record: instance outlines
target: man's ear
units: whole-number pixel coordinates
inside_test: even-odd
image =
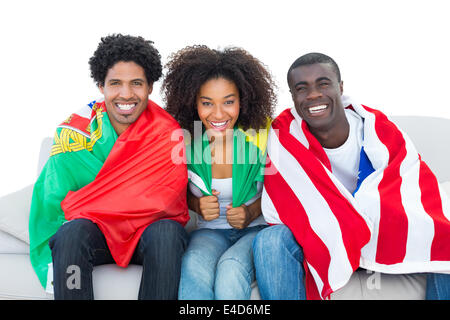
[[[340,90],[342,96],[343,93],[343,81],[341,81],[340,84]]]
[[[155,83],[152,82],[150,83],[149,84],[149,90],[148,94],[150,95],[152,93],[153,89],[153,84]]]

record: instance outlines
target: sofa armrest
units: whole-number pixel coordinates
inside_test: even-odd
[[[13,236],[29,244],[29,235],[28,228],[30,207],[33,189],[33,185],[30,185],[20,190],[0,197],[0,230]]]

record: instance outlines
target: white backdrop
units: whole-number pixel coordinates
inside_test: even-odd
[[[341,69],[345,93],[359,99],[361,103],[377,108],[390,115],[424,115],[450,118],[449,88],[450,58],[449,36],[450,22],[447,0],[417,1],[413,0],[341,1],[228,0],[154,1],[149,0],[53,1],[49,0],[29,1],[2,1],[0,5],[0,29],[2,48],[0,55],[1,117],[0,196],[35,182],[39,147],[42,137],[52,136],[56,126],[84,104],[100,96],[90,76],[88,62],[102,36],[114,33],[140,35],[155,42],[164,64],[171,53],[187,45],[205,44],[213,48],[232,46],[242,46],[268,66],[278,85],[278,99],[277,114],[292,105],[286,83],[286,70],[298,56],[314,50],[327,54],[336,60]],[[156,83],[151,98],[161,104],[160,83]]]

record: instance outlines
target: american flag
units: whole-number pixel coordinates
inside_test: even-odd
[[[450,273],[450,202],[429,167],[424,163],[407,135],[403,132],[381,112],[356,103],[344,105],[356,112],[364,121],[363,134],[364,138],[357,189],[352,195],[333,174],[329,160],[321,145],[310,132],[306,123],[299,116],[294,108],[285,110],[274,120],[269,134],[267,164],[262,199],[262,208],[265,219],[270,224],[285,224],[292,231],[304,254],[305,281],[308,299],[327,298],[333,292],[343,287],[358,267],[385,273],[439,272]]]

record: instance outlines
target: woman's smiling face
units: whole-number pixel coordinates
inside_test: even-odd
[[[213,135],[225,135],[228,129],[233,129],[238,119],[240,107],[240,102],[239,91],[234,82],[228,80],[224,78],[221,77],[208,80],[201,86],[197,98],[197,111],[200,119],[207,130],[212,130]]]

